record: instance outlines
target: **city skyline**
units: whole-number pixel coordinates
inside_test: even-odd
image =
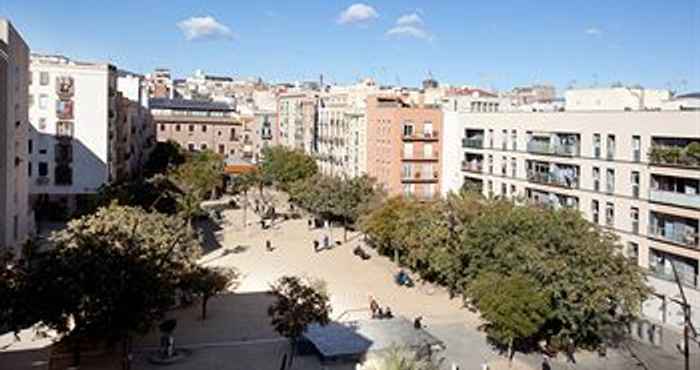
[[[598,6],[589,2],[547,3],[534,8],[517,1],[473,4],[448,2],[428,5],[418,1],[309,1],[302,6],[266,1],[245,4],[180,2],[176,4],[128,1],[96,7],[90,3],[79,1],[70,7],[52,2],[4,0],[0,5],[0,15],[12,19],[36,53],[59,53],[80,60],[110,61],[133,72],[147,73],[158,67],[171,68],[176,76],[190,75],[196,68],[215,74],[259,77],[274,82],[316,79],[323,73],[329,83],[346,84],[363,77],[373,77],[381,83],[416,86],[431,72],[439,82],[455,85],[467,84],[506,90],[513,86],[532,83],[550,83],[561,89],[572,84],[577,87],[607,86],[614,82],[687,92],[700,89],[700,50],[697,46],[700,39],[700,7],[693,1],[681,1],[671,9],[660,4],[624,1]]]

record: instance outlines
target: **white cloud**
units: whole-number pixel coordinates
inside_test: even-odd
[[[184,20],[177,23],[177,25],[183,33],[187,41],[190,41],[202,39],[232,39],[234,35],[231,29],[227,26],[219,22],[211,16],[205,16],[201,17],[192,17]]]
[[[604,32],[600,29],[596,27],[591,27],[585,30],[585,34],[593,36],[601,36],[603,33]]]
[[[412,14],[407,14],[402,16],[397,19],[396,24],[400,26],[403,25],[420,25],[424,24],[422,19],[418,13],[410,13]]]
[[[431,41],[434,37],[424,28],[424,22],[418,11],[400,16],[396,21],[395,25],[386,32],[386,36],[401,37],[411,37],[413,38]]]
[[[411,25],[405,26],[397,25],[386,32],[386,36],[402,36],[413,37],[419,39],[427,40],[431,40],[432,36],[428,32],[421,28]]]
[[[363,22],[378,18],[380,16],[377,12],[373,7],[363,3],[355,3],[343,11],[339,16],[336,23],[343,24],[347,24]]]

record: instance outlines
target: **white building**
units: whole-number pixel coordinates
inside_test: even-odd
[[[646,89],[639,87],[630,88],[626,87],[614,87],[612,88],[570,89],[565,92],[565,98],[566,102],[565,107],[565,111],[627,111],[660,110],[664,106],[664,102],[668,101],[671,97],[670,91],[666,90]]]
[[[690,302],[694,322],[700,327],[700,240],[700,111],[625,112],[621,110],[614,112],[506,113],[471,113],[445,112],[443,151],[443,193],[468,186],[493,196],[518,197],[555,207],[572,207],[578,209],[586,219],[616,233],[627,255],[648,271],[650,284],[658,294],[644,303],[644,314],[652,321],[680,329],[683,321],[682,309],[674,300],[679,298],[679,292],[673,280],[671,262],[675,262]]]
[[[0,18],[0,254],[3,248],[8,248],[17,254],[20,247],[33,232],[33,213],[29,206],[28,183],[28,173],[32,170],[27,153],[32,149],[29,143],[28,95],[27,88],[29,81],[29,48],[20,35],[8,20]]]
[[[102,185],[118,178],[121,164],[127,154],[123,146],[128,129],[126,124],[119,124],[118,113],[120,97],[117,90],[117,71],[114,66],[104,63],[86,63],[71,60],[62,56],[32,55],[30,69],[32,80],[29,90],[31,104],[29,114],[33,129],[31,160],[34,169],[30,174],[30,192],[35,199],[35,207],[51,207],[54,211],[58,207],[73,211],[85,195],[94,194]]]

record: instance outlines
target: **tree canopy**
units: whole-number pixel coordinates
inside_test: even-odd
[[[310,156],[299,150],[293,150],[280,146],[269,147],[264,148],[262,154],[263,159],[260,167],[263,177],[267,183],[273,183],[283,190],[288,191],[295,182],[304,180],[314,175],[318,172],[318,168],[314,159]]]

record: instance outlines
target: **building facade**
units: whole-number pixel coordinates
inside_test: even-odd
[[[123,134],[117,146],[117,156],[123,156],[119,162],[117,180],[137,177],[141,175],[143,167],[148,159],[151,152],[155,147],[156,137],[155,127],[148,104],[148,89],[146,81],[143,76],[129,72],[118,70],[117,87],[119,96],[117,114],[117,123],[125,128],[118,131]]]
[[[641,87],[614,87],[610,88],[572,89],[565,91],[565,111],[632,111],[655,110],[661,110],[671,98],[671,94],[669,90],[645,89]]]
[[[277,114],[275,111],[258,110],[254,114],[254,119],[251,124],[252,138],[253,154],[252,163],[259,163],[263,157],[262,153],[265,148],[278,145],[278,139],[277,135],[278,131],[275,129]]]
[[[123,170],[127,156],[124,141],[128,134],[129,127],[118,120],[120,96],[117,87],[117,70],[113,65],[102,63],[87,63],[72,60],[62,56],[31,55],[30,106],[29,114],[32,125],[31,150],[30,190],[35,207],[54,209],[56,205],[73,211],[83,196],[94,194],[104,184],[124,178],[126,174]]]
[[[31,169],[28,156],[29,148],[28,88],[29,78],[29,47],[8,20],[0,18],[0,252],[7,248],[15,253],[19,252],[19,247],[33,234],[33,216],[29,201],[28,173]]]
[[[694,321],[700,325],[700,282],[698,277],[700,258],[700,154],[700,112],[676,111],[650,112],[620,112],[517,113],[469,114],[445,112],[445,137],[452,138],[443,144],[443,193],[466,187],[481,191],[488,196],[517,197],[551,207],[569,207],[579,210],[587,220],[617,234],[626,254],[649,272],[649,281],[657,294],[644,304],[644,314],[653,320],[679,328],[683,321],[682,310],[673,299],[678,298],[678,290],[673,280],[672,262],[676,266],[691,304]]]
[[[159,142],[174,141],[189,151],[196,151],[211,150],[228,158],[243,157],[246,144],[252,146],[252,141],[250,137],[245,135],[245,127],[241,119],[232,106],[224,103],[176,99],[150,99],[150,106],[157,132],[156,136]]]
[[[316,153],[317,149],[316,145],[317,141],[318,99],[318,94],[310,91],[304,91],[302,92],[293,92],[280,94],[277,101],[278,107],[277,127],[280,144],[289,148],[302,150],[308,154]]]
[[[395,96],[387,97],[373,96],[368,98],[367,117],[367,174],[382,184],[389,195],[406,195],[421,198],[432,198],[440,192],[442,154],[440,150],[443,121],[443,113],[437,106],[419,105],[412,105]]]

